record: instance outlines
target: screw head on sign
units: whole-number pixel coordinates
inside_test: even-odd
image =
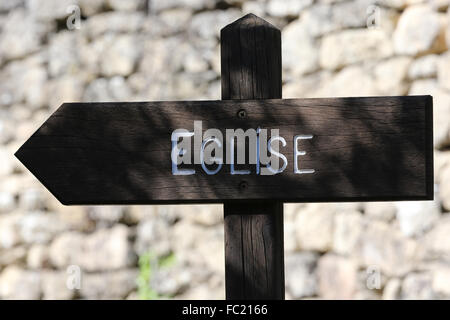
[[[237,117],[241,119],[243,119],[247,116],[247,112],[243,109],[240,109],[237,113]]]
[[[248,183],[245,181],[241,181],[239,184],[239,189],[242,191],[246,190],[247,188],[248,190]]]

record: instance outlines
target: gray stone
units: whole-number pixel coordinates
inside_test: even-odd
[[[317,270],[317,275],[319,280],[318,291],[320,296],[325,299],[352,299],[357,289],[358,274],[357,269],[357,263],[353,260],[331,254],[326,254],[319,259]]]
[[[156,0],[150,0],[149,5],[149,11],[152,13],[158,13],[161,11],[169,9],[187,7],[193,10],[199,10],[205,8],[211,8],[216,4],[217,0],[166,0],[162,1]]]
[[[67,232],[55,238],[50,247],[50,259],[53,265],[59,268],[65,267],[69,265],[78,265],[83,270],[89,271],[110,270],[125,268],[134,264],[136,260],[136,257],[129,242],[129,230],[123,225],[119,224],[109,229],[100,229],[91,234],[86,236],[77,232]]]
[[[211,286],[206,283],[202,283],[200,284],[190,288],[185,292],[177,297],[178,297],[183,300],[196,299],[202,299],[206,300],[210,299],[215,300],[223,300],[225,299],[224,290],[211,290]]]
[[[70,7],[77,4],[77,0],[27,0],[27,8],[29,12],[31,12],[34,17],[39,20],[50,21],[65,18],[71,14]]]
[[[15,208],[15,199],[13,194],[9,192],[4,191],[0,191],[0,213],[3,213],[11,211]]]
[[[27,249],[23,246],[18,246],[13,248],[5,250],[0,250],[0,269],[3,267],[10,265],[16,264],[17,265],[22,264],[25,260],[27,253]]]
[[[434,292],[438,295],[440,299],[449,299],[450,297],[450,268],[446,267],[442,267],[438,268],[432,272],[432,286],[433,292]]]
[[[433,9],[437,10],[446,11],[444,10],[450,6],[450,0],[429,0],[430,4]]]
[[[46,83],[48,78],[47,74],[47,70],[42,66],[36,66],[38,67],[28,69],[23,77],[23,81],[22,85],[24,89],[24,96],[27,105],[34,109],[38,109],[47,106],[48,96],[47,88]]]
[[[289,24],[283,29],[282,36],[282,41],[283,45],[282,48],[283,68],[286,73],[293,73],[293,77],[297,77],[301,75],[315,71],[319,68],[318,61],[318,47],[315,42],[315,40],[311,38],[305,28],[305,24],[300,20],[296,20]]]
[[[154,219],[149,219],[142,222],[138,225],[136,233],[137,235],[135,243],[135,249],[138,254],[144,254],[150,251],[158,256],[163,256],[169,254],[171,248],[167,235],[169,232],[169,225],[163,220],[159,218],[152,218]]]
[[[124,216],[127,207],[115,205],[113,206],[96,206],[88,207],[87,209],[90,219],[99,222],[106,222],[111,225],[120,221]]]
[[[411,55],[414,56],[419,54],[445,51],[445,40],[443,36],[443,27],[439,15],[428,6],[424,5],[419,5],[417,6],[408,7],[401,16],[393,36],[394,49],[397,54]]]
[[[129,0],[125,1],[121,0],[108,0],[108,3],[110,7],[114,10],[119,11],[132,11],[141,10],[145,8],[146,2],[148,0]]]
[[[334,5],[324,4],[317,4],[305,10],[301,16],[302,20],[305,24],[309,34],[314,37],[323,36],[338,30],[353,28],[367,27],[368,20],[370,11],[367,10],[376,3],[376,0],[356,0],[338,3]],[[381,22],[387,24],[391,18],[389,14],[386,14],[384,10]],[[379,11],[383,11],[380,7]]]
[[[433,226],[438,220],[440,216],[440,204],[438,200],[433,201],[413,202],[396,202],[395,204],[397,208],[397,220],[399,221],[400,231],[407,236],[414,236],[421,235]]]
[[[129,35],[120,35],[116,37],[112,37],[106,36],[105,40],[106,46],[103,51],[100,65],[101,73],[106,76],[113,76],[115,75],[126,76],[132,73],[140,55],[139,46],[136,37]]]
[[[105,78],[99,78],[91,82],[87,87],[83,97],[84,101],[96,102],[115,101],[128,101],[133,99],[132,91],[128,84],[122,76],[115,76],[109,79]]]
[[[378,94],[375,81],[367,68],[355,65],[344,68],[332,77],[329,77],[325,75],[323,83],[314,91],[314,97],[327,97],[334,96],[338,97],[361,96],[374,96]]]
[[[193,281],[193,276],[189,270],[174,268],[176,269],[158,269],[154,271],[154,277],[151,281],[150,285],[159,295],[166,296],[170,297],[176,295],[181,294],[188,289]]]
[[[19,234],[22,242],[29,244],[34,244],[38,243],[43,244],[48,243],[52,239],[59,233],[65,230],[65,226],[62,222],[58,220],[57,216],[53,213],[49,213],[45,212],[36,211],[24,214],[21,218],[18,226]]]
[[[140,32],[146,22],[146,15],[142,12],[116,12],[112,11],[110,12],[106,12],[92,16],[83,24],[81,31],[88,37],[95,40],[96,38],[105,34],[106,33],[135,33]],[[126,3],[128,1],[120,1]]]
[[[450,211],[450,166],[448,166],[443,169],[440,179],[441,183],[440,185],[439,192],[443,207],[448,211]]]
[[[24,5],[24,1],[26,0],[9,0],[7,1],[1,1],[0,4],[0,12],[7,12],[20,7]]]
[[[71,289],[67,286],[68,276],[69,276],[66,272],[52,271],[47,271],[42,273],[42,285],[43,299],[48,300],[68,300],[74,298],[76,293],[75,289]]]
[[[85,237],[83,249],[83,261],[82,268],[88,271],[105,270],[111,270],[123,268],[134,265],[136,257],[132,249],[131,243],[129,242],[130,230],[123,225],[118,224],[109,229],[102,229],[94,232],[87,237]]]
[[[17,245],[21,243],[21,238],[19,234],[19,230],[18,226],[21,216],[20,214],[14,213],[10,213],[8,214],[4,214],[0,215],[0,248],[5,249],[10,249]]]
[[[157,22],[161,23],[164,30],[164,35],[173,34],[180,32],[185,30],[187,24],[189,24],[192,17],[192,12],[184,8],[175,9],[164,11],[159,15],[160,20]]]
[[[392,48],[390,40],[384,31],[377,29],[370,29],[362,30],[348,30],[340,33],[327,35],[323,39],[320,51],[320,63],[322,67],[329,69],[336,69],[346,65],[364,61],[370,59],[379,59],[389,57],[392,53]]]
[[[432,275],[426,272],[422,272],[420,273],[411,273],[407,275],[403,281],[402,286],[401,295],[401,299],[410,300],[425,300],[434,299],[435,295],[432,288]]]
[[[357,245],[360,240],[361,235],[364,229],[364,221],[361,213],[352,211],[350,212],[340,212],[335,215],[334,222],[333,247],[333,251],[339,254],[348,255],[353,254]]]
[[[437,73],[437,64],[439,55],[431,54],[419,58],[412,62],[409,69],[408,74],[409,79],[416,80],[416,79],[427,78],[435,77]]]
[[[446,180],[442,179],[443,174],[447,167],[450,166],[450,152],[448,151],[439,152],[441,151],[435,151],[434,154],[434,163],[435,161],[434,167],[435,175],[434,173],[435,184],[441,185],[439,184],[442,182],[446,183]]]
[[[138,270],[134,269],[129,269],[125,270],[121,270],[103,273],[97,273],[93,274],[87,273],[82,275],[80,294],[82,298],[91,299],[123,299],[136,289],[136,282],[138,275]]]
[[[401,288],[401,280],[397,278],[393,278],[389,280],[388,280],[383,290],[382,299],[385,300],[398,300],[400,296]]]
[[[410,5],[419,4],[425,1],[426,0],[383,0],[383,5],[398,9],[402,9]]]
[[[318,259],[318,255],[310,252],[304,252],[302,253],[296,253],[286,256],[286,262],[285,260],[286,270],[285,272],[286,276],[286,288],[294,299],[298,299],[317,295],[317,279],[315,271]]]
[[[377,90],[383,95],[406,95],[408,88],[406,81],[407,72],[412,60],[411,58],[405,57],[395,57],[379,63],[375,68],[374,73],[376,81]]]
[[[269,15],[277,17],[294,16],[298,16],[304,8],[310,6],[313,2],[313,0],[269,0],[267,4],[266,10]]]
[[[66,30],[54,34],[50,37],[48,53],[49,57],[48,66],[49,76],[56,77],[68,73],[72,73],[79,70],[78,48],[79,44],[79,34],[76,32]]]
[[[381,299],[381,289],[384,284],[385,280],[383,275],[379,269],[371,267],[359,271],[357,277],[356,291],[352,299],[359,300],[377,300]]]
[[[12,119],[8,119],[8,114],[9,116],[10,112],[7,113],[6,110],[2,110],[1,112],[0,110],[0,144],[5,145],[11,141],[13,139],[14,135],[14,130],[13,121],[10,120]]]
[[[371,221],[366,227],[360,239],[357,250],[357,256],[361,259],[361,263],[366,266],[375,266],[388,276],[400,276],[405,274],[410,271],[414,267],[421,257],[418,245],[415,241],[404,236],[400,231],[395,229],[384,222],[380,221]]]
[[[364,212],[367,217],[371,219],[375,219],[384,221],[388,222],[392,221],[395,217],[397,210],[397,209],[394,203],[390,202],[366,202],[365,205]]]
[[[427,254],[430,258],[448,257],[450,250],[450,242],[447,240],[450,233],[450,217],[444,215],[439,221],[424,237],[423,242],[425,246],[425,250]]]
[[[19,199],[19,203],[20,207],[26,210],[40,210],[45,209],[45,203],[47,199],[47,195],[46,191],[42,188],[24,188],[21,193]]]
[[[219,10],[202,12],[193,16],[190,27],[190,31],[194,34],[206,39],[212,39],[214,38],[219,39],[219,33],[222,28],[236,20],[242,16],[241,11],[234,9],[223,11]]]
[[[300,78],[292,76],[292,79],[289,79],[289,81],[283,85],[283,97],[286,98],[316,97],[320,97],[323,93],[325,87],[331,84],[332,73],[328,71],[320,71],[315,73],[304,75]],[[338,85],[333,83],[333,87],[334,86]],[[285,77],[289,77],[289,73],[288,75]]]
[[[102,11],[106,7],[108,0],[77,0],[80,7],[81,11],[82,14],[89,17]]]
[[[298,250],[299,249],[298,244],[296,238],[296,228],[294,222],[285,220],[284,227],[284,248],[285,252],[294,252]]]
[[[257,1],[244,1],[242,5],[242,12],[243,14],[247,14],[251,13],[256,15],[260,17],[264,17],[266,8],[266,4],[265,2]]]
[[[0,297],[4,299],[35,300],[40,298],[41,294],[41,278],[39,273],[32,271],[28,271],[20,268],[16,266],[9,266],[4,269],[0,275]]]
[[[309,34],[314,37],[318,37],[326,34],[336,29],[337,27],[332,20],[332,6],[318,4],[308,9],[302,14],[301,18],[304,23]]]
[[[194,73],[205,72],[209,69],[209,65],[207,61],[202,55],[200,52],[193,50],[189,50],[183,62],[183,66],[185,71],[189,73]]]
[[[41,269],[50,267],[49,256],[49,247],[46,245],[38,244],[34,244],[29,248],[27,258],[27,264],[28,268],[33,269]]]
[[[49,92],[53,93],[49,98],[49,105],[52,109],[56,109],[58,107],[63,103],[68,102],[80,102],[82,99],[82,95],[85,89],[85,78],[82,73],[75,75],[67,75],[54,79],[50,80],[48,83]]]
[[[219,205],[197,205],[193,206],[185,206],[183,211],[183,215],[188,219],[200,225],[206,226],[208,227],[217,225],[223,222],[223,207]]]
[[[450,52],[446,52],[446,53],[440,56],[438,61],[437,70],[439,85],[443,88],[450,90]]]
[[[331,247],[332,243],[334,222],[333,223],[334,212],[332,206],[327,204],[309,204],[306,208],[298,213],[295,223],[297,234],[297,240],[299,247],[304,250],[313,250],[323,252],[328,251]]]

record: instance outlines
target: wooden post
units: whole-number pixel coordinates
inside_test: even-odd
[[[224,202],[225,236],[225,275],[226,299],[284,299],[285,294],[284,275],[283,214],[283,203],[278,201],[258,202],[259,203],[242,201],[238,203],[232,202]],[[222,99],[260,99],[281,98],[282,94],[281,65],[281,32],[271,24],[253,14],[249,14],[222,29],[221,34],[221,59]],[[244,178],[239,187],[245,192],[245,183]],[[251,111],[240,115],[251,117]]]

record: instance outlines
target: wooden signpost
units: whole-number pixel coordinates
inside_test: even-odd
[[[16,153],[17,158],[65,205],[202,203],[224,203],[225,231],[226,299],[284,299],[283,222],[283,202],[432,200],[433,190],[432,98],[427,96],[308,99],[281,99],[281,31],[250,13],[221,30],[222,101],[90,103],[65,103],[46,121]],[[206,165],[203,156],[208,142],[215,142],[215,162]],[[274,154],[280,165],[274,169],[270,162],[262,163],[260,156]],[[183,140],[196,147],[192,155],[178,145]],[[235,160],[236,150],[244,150],[246,162],[238,164]],[[212,128],[216,130],[214,137],[223,136],[218,142],[203,134]],[[181,155],[191,160],[199,156],[201,161],[176,162]],[[240,130],[247,135],[240,141],[232,134]],[[256,142],[256,158],[251,156]],[[278,149],[271,148],[276,139]]]

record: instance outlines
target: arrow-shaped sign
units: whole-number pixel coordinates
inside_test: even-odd
[[[65,103],[30,137],[15,155],[63,204],[136,204],[206,202],[275,199],[286,202],[395,200],[424,200],[433,198],[432,102],[431,96],[411,96],[407,97],[388,97],[227,101],[112,103]],[[178,163],[183,155],[186,159],[198,160],[198,154],[187,155],[188,145],[192,144],[192,153],[199,152],[193,145],[200,140],[200,151],[206,151],[208,142],[216,148],[216,162],[212,163]],[[227,129],[237,133],[239,128],[248,135],[245,144],[234,138],[226,140]],[[214,129],[223,134],[223,140],[205,139],[207,129]],[[238,164],[235,152],[240,148],[247,156],[245,164]],[[278,167],[263,161],[264,156],[271,156],[280,163]],[[257,132],[257,149],[253,149],[251,134]],[[262,129],[268,129],[267,139],[263,139]],[[250,157],[252,150],[258,150],[257,157]],[[275,139],[279,146],[277,155],[274,151]],[[271,129],[279,129],[276,135]]]

